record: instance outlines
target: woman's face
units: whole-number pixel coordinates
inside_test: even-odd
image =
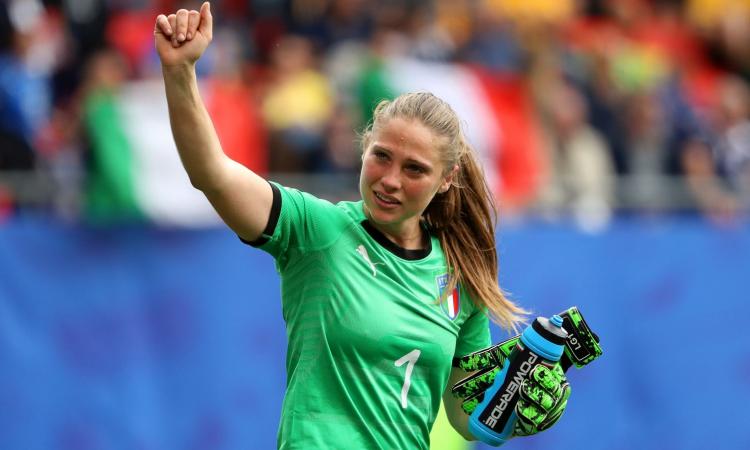
[[[375,227],[389,235],[402,237],[408,236],[418,231],[420,217],[436,193],[447,191],[457,167],[447,173],[438,151],[439,138],[428,128],[419,121],[399,118],[392,118],[381,124],[373,134],[363,156],[363,163],[360,178],[360,190],[368,217]]]

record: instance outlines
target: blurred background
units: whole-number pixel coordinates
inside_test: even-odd
[[[359,135],[379,100],[410,91],[430,91],[448,101],[461,116],[500,206],[500,282],[516,301],[544,316],[577,304],[602,339],[605,356],[588,367],[568,373],[574,390],[566,415],[552,431],[505,445],[517,449],[750,449],[746,407],[750,402],[750,336],[743,322],[750,314],[746,284],[750,274],[750,0],[214,0],[215,39],[198,65],[202,93],[227,155],[265,176],[334,201],[358,198]],[[3,0],[0,15],[0,449],[273,449],[285,382],[285,333],[280,307],[278,279],[269,256],[241,244],[188,181],[174,149],[152,31],[156,14],[200,7],[200,2],[164,0]],[[434,448],[467,449],[438,421]],[[495,340],[508,336],[494,327]]]

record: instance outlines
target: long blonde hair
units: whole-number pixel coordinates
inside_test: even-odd
[[[447,174],[456,164],[459,168],[453,179],[452,186],[444,193],[437,193],[422,215],[430,230],[438,237],[444,252],[450,276],[449,282],[440,300],[459,283],[464,287],[477,306],[486,308],[491,318],[505,329],[516,331],[528,312],[509,300],[498,285],[498,264],[495,240],[495,229],[497,210],[481,167],[464,135],[458,116],[446,102],[430,93],[406,93],[391,101],[381,101],[375,109],[372,122],[363,134],[363,149],[367,149],[373,132],[383,123],[395,117],[418,120],[441,138],[442,145],[438,148]]]

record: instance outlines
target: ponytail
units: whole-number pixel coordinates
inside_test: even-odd
[[[462,285],[478,307],[486,308],[492,319],[506,330],[518,331],[518,324],[524,321],[524,316],[529,313],[509,300],[498,285],[498,263],[495,236],[495,229],[497,210],[483,173],[472,149],[461,135],[459,142],[459,170],[454,179],[453,185],[445,193],[437,194],[424,213],[424,219],[432,231],[437,235],[444,252],[448,269],[451,274],[447,288],[443,291],[445,295],[453,290],[458,282]]]

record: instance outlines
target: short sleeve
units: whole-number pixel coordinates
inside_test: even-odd
[[[260,238],[255,241],[242,241],[248,244],[268,252],[279,262],[283,261],[291,250],[305,251],[324,247],[334,240],[340,233],[341,229],[344,225],[345,214],[335,205],[325,200],[316,197],[311,194],[270,182],[273,192],[273,204],[267,225]]]
[[[474,352],[485,348],[491,346],[491,336],[489,326],[489,319],[486,313],[476,307],[473,313],[462,325],[457,339],[454,357],[461,357]]]

